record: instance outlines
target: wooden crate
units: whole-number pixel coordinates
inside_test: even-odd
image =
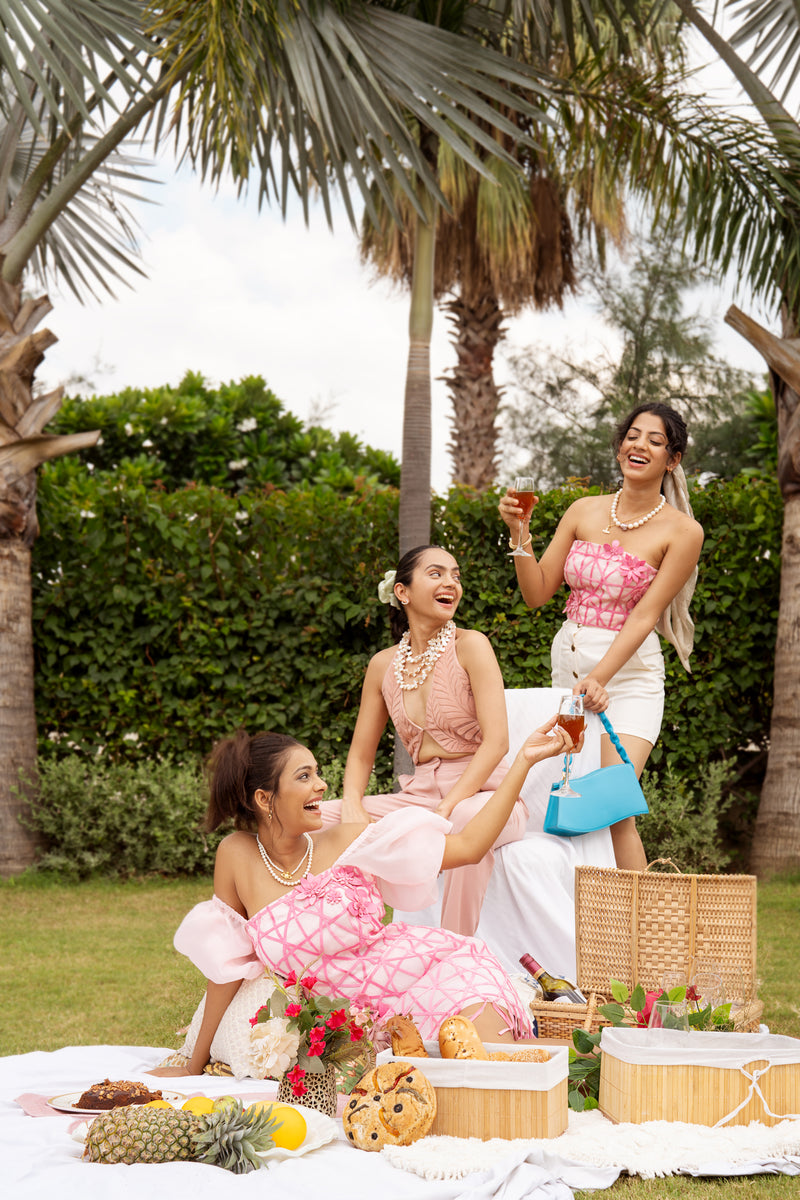
[[[603,1114],[614,1122],[639,1123],[656,1120],[673,1121],[710,1126],[717,1124],[745,1125],[754,1120],[770,1126],[800,1113],[800,1040],[778,1035],[614,1029],[603,1032],[599,1105]],[[755,1091],[754,1078],[764,1099]]]
[[[433,1084],[437,1098],[437,1114],[430,1135],[488,1138],[550,1138],[559,1136],[567,1128],[568,1112],[567,1093],[568,1049],[561,1046],[547,1046],[552,1058],[546,1063],[485,1062],[473,1060],[442,1060],[436,1042],[425,1042],[430,1058],[403,1058],[415,1065]],[[378,1063],[391,1061],[394,1057],[389,1050],[378,1055]],[[487,1045],[488,1050],[509,1050],[509,1045]]]

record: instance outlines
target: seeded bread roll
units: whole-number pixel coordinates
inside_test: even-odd
[[[343,1126],[347,1139],[360,1150],[379,1151],[384,1145],[409,1145],[428,1133],[435,1119],[437,1108],[435,1091],[429,1080],[416,1066],[404,1061],[392,1061],[376,1067],[366,1073],[354,1088],[345,1106],[343,1117]]]
[[[441,1057],[445,1059],[473,1059],[488,1060],[489,1056],[472,1021],[462,1016],[451,1016],[441,1023],[439,1034],[439,1042]]]
[[[546,1062],[550,1060],[550,1054],[548,1050],[543,1047],[529,1047],[512,1052],[510,1056],[511,1061],[520,1062]]]

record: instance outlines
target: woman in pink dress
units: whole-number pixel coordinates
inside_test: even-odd
[[[410,1013],[424,1037],[435,1037],[443,1019],[459,1012],[471,1017],[485,1041],[508,1041],[528,1038],[531,1027],[510,979],[482,943],[444,930],[383,923],[384,903],[412,909],[429,904],[435,896],[438,871],[479,861],[504,825],[532,764],[564,752],[573,744],[554,719],[529,737],[494,795],[459,833],[446,818],[417,807],[405,807],[374,823],[337,824],[323,829],[320,810],[326,788],[310,750],[283,734],[239,734],[218,744],[212,758],[211,793],[206,825],[210,831],[231,820],[237,830],[221,842],[216,854],[213,899],[194,906],[177,931],[174,944],[206,974],[208,981],[203,1018],[188,1067],[161,1067],[152,1072],[160,1075],[199,1074],[206,1065],[217,1026],[244,979],[255,979],[267,968],[285,978],[293,970],[298,977],[312,969],[321,990],[346,997],[357,1007],[369,1006],[381,1019],[395,1013]]]
[[[458,562],[442,547],[420,546],[406,553],[378,590],[388,605],[392,635],[396,643],[373,656],[366,671],[357,721],[346,764],[342,799],[325,804],[322,823],[369,821],[408,805],[424,807],[451,820],[457,832],[482,808],[507,772],[508,728],[502,676],[490,643],[482,632],[455,627],[454,619],[463,593]],[[446,873],[441,916],[442,927],[470,936],[475,933],[494,858],[493,849],[523,837],[528,813],[520,798],[481,862]],[[414,774],[400,775],[398,793],[364,797],[381,736],[390,718],[414,765]]]
[[[661,402],[636,407],[617,427],[614,446],[623,481],[615,495],[586,496],[574,502],[560,521],[552,541],[538,560],[531,552],[531,532],[522,537],[529,557],[513,557],[523,598],[533,608],[547,603],[565,581],[570,588],[565,610],[567,618],[552,644],[552,684],[585,694],[586,708],[597,712],[605,709],[639,776],[660,732],[664,700],[664,664],[656,629],[674,644],[687,671],[694,630],[688,611],[704,534],[692,515],[681,460],[689,440],[681,415]],[[641,871],[647,863],[633,816],[611,827],[617,866]],[[522,510],[510,489],[500,502],[500,513],[516,543]],[[607,735],[602,739],[602,766],[619,761]]]

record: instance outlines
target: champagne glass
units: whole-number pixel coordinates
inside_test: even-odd
[[[558,711],[557,724],[565,729],[573,741],[577,743],[584,729],[585,720],[584,713],[584,695],[568,695],[561,698]],[[560,788],[560,793],[565,796],[579,797],[580,793],[573,790],[570,785],[569,775],[571,763],[572,752],[568,752],[565,756],[564,774]]]
[[[657,1001],[653,1004],[648,1022],[648,1029],[669,1029],[686,1031],[690,1030],[688,1006],[686,1001]]]
[[[524,510],[520,519],[517,546],[508,555],[512,556],[533,557],[522,546],[522,542],[524,522],[530,517],[533,508],[535,483],[533,477],[516,477],[512,491],[514,497]]]

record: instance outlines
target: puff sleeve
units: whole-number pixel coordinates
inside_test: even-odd
[[[437,879],[442,865],[446,836],[453,828],[452,822],[438,814],[412,806],[406,806],[384,816],[361,833],[339,859],[337,865],[352,865],[373,877],[385,902],[393,907],[411,912],[426,908],[438,899]]]
[[[243,917],[215,895],[211,900],[199,903],[184,918],[174,936],[175,948],[190,959],[210,981],[220,984],[245,979],[254,979],[263,973],[264,967],[257,957]]]

